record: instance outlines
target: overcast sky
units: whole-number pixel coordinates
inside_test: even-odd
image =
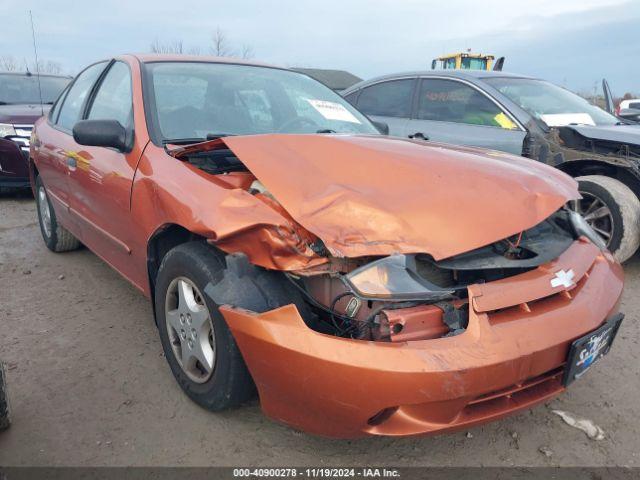
[[[84,65],[98,59],[121,53],[148,52],[154,39],[166,43],[181,39],[186,47],[197,47],[207,53],[213,33],[219,25],[234,46],[251,45],[255,59],[282,65],[345,69],[363,78],[399,71],[428,68],[432,58],[445,53],[471,48],[475,51],[506,56],[505,70],[543,77],[575,90],[590,91],[603,76],[607,77],[616,96],[628,91],[640,92],[640,44],[637,33],[640,27],[640,0],[543,0],[520,2],[509,0],[468,1],[464,0],[324,0],[318,1],[294,0],[276,1],[254,0],[186,0],[167,2],[159,0],[104,0],[97,2],[60,0],[14,1],[0,0],[0,17],[2,24],[0,55],[12,55],[23,63],[25,58],[31,63],[33,56],[28,10],[33,12],[40,58],[61,63],[66,72],[74,74]]]

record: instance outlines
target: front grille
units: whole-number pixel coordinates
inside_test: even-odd
[[[490,323],[493,325],[517,319],[519,320],[539,313],[553,310],[569,304],[573,299],[579,295],[590,275],[594,267],[593,263],[584,275],[569,289],[556,292],[544,297],[519,304],[502,308],[495,310],[486,312]]]
[[[541,375],[503,389],[485,394],[480,396],[468,403],[463,412],[464,416],[470,418],[476,418],[494,415],[501,412],[505,412],[519,408],[528,404],[532,404],[555,395],[562,390],[562,378],[564,371],[564,365],[547,372]]]

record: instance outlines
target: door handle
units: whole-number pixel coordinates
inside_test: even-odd
[[[416,132],[416,133],[408,135],[408,138],[415,139],[425,140],[425,141],[429,140],[429,137],[425,135],[421,132]]]
[[[75,158],[68,156],[66,159],[67,166],[71,169],[75,169],[77,166],[77,161]]]

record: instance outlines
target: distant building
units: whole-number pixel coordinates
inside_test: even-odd
[[[292,70],[306,74],[324,84],[338,93],[363,80],[355,75],[343,70],[322,69],[308,68],[292,68]]]

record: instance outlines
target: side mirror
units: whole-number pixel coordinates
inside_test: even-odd
[[[129,150],[129,145],[127,131],[118,120],[81,120],[74,125],[73,130],[73,137],[76,142],[81,145],[91,146],[110,147],[118,150],[124,152]]]
[[[372,123],[381,134],[385,135],[389,135],[389,127],[387,123],[375,121],[371,120]]]

